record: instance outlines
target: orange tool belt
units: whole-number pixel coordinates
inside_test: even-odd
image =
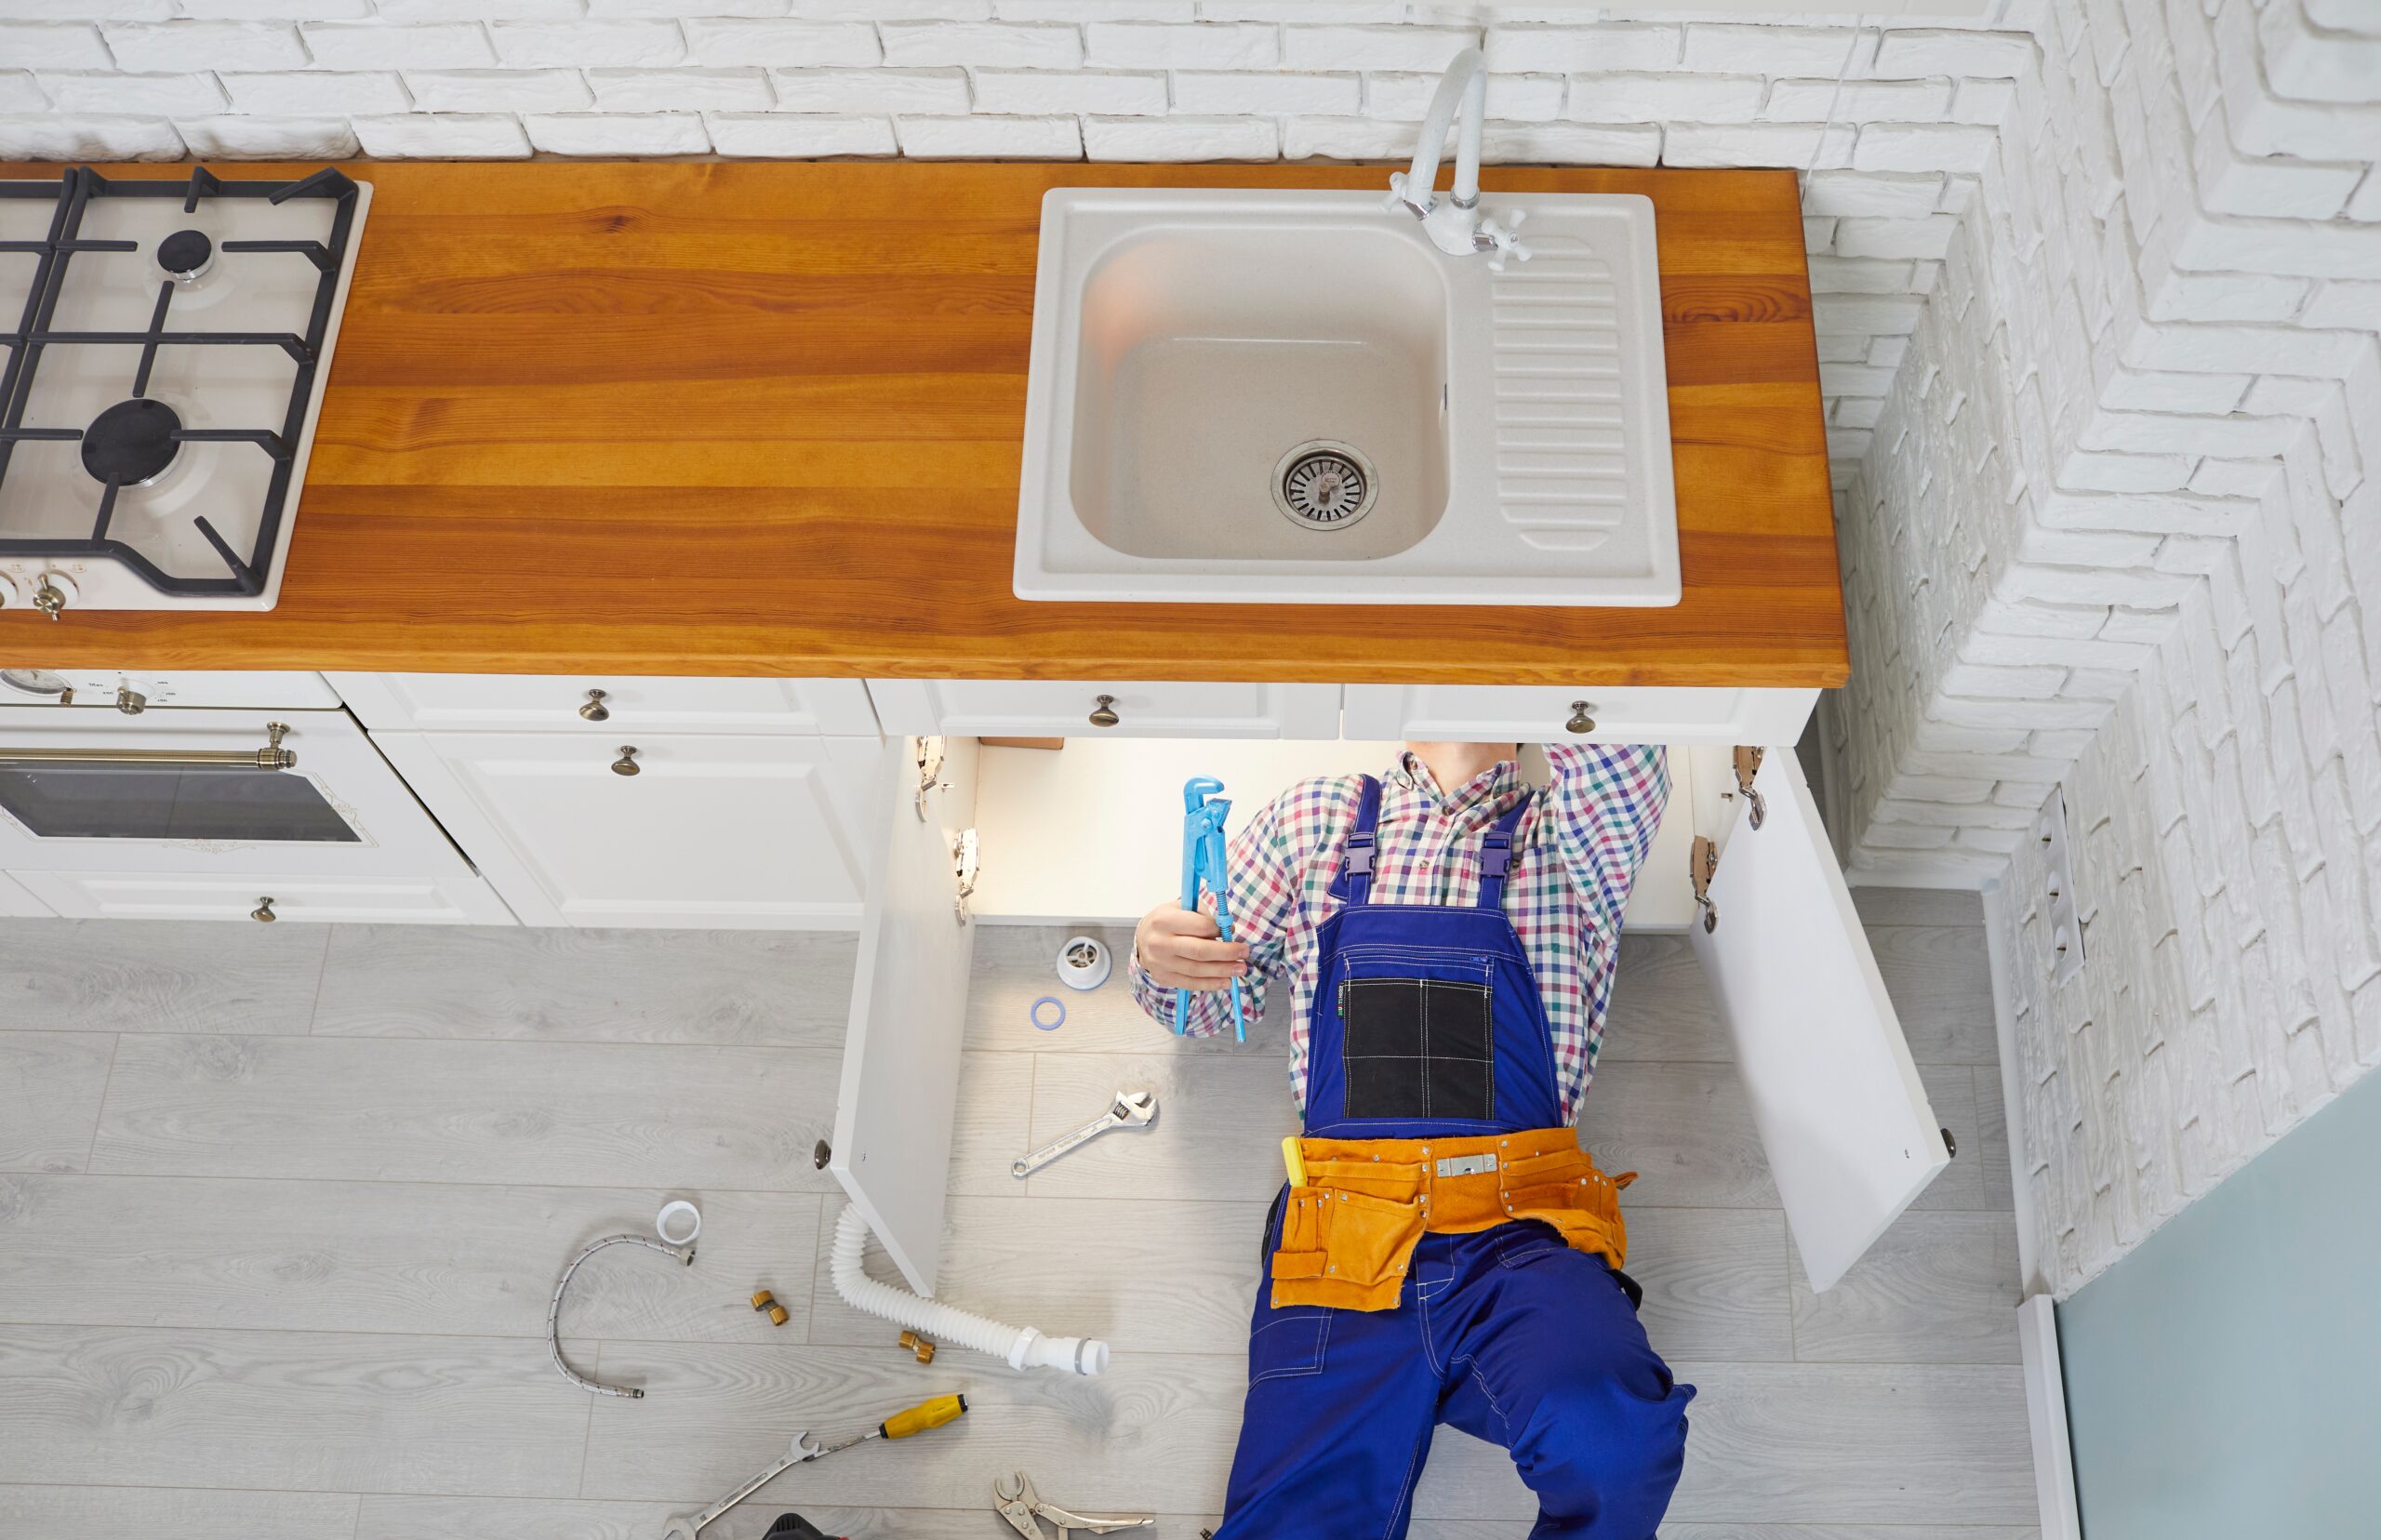
[[[1636,1177],[1633,1171],[1607,1179],[1579,1145],[1574,1128],[1547,1128],[1510,1134],[1427,1139],[1297,1139],[1280,1246],[1272,1257],[1273,1307],[1317,1305],[1368,1312],[1395,1308],[1413,1251],[1424,1232],[1467,1233],[1525,1218],[1551,1226],[1573,1249],[1603,1256],[1616,1270],[1625,1263],[1626,1235],[1616,1195]]]

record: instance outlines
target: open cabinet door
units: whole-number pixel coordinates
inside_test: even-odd
[[[878,826],[885,830],[883,863],[873,874],[863,917],[829,1168],[865,1218],[912,1289],[922,1295],[933,1294],[939,1257],[975,925],[963,908],[958,852],[964,843],[972,869],[978,743],[956,737],[928,741],[943,756],[936,788],[920,799],[919,740],[896,738],[885,749]]]
[[[1810,1286],[1822,1292],[1834,1285],[1950,1160],[1796,755],[1789,748],[1762,751],[1746,796],[1736,772],[1749,751],[1692,750],[1692,793],[1698,862],[1708,839],[1716,849],[1716,864],[1707,868],[1709,928],[1698,922],[1687,932],[1733,1040],[1758,1129]]]

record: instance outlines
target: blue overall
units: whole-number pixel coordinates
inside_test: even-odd
[[[1269,1219],[1250,1343],[1249,1387],[1219,1540],[1401,1540],[1436,1424],[1444,1423],[1505,1447],[1541,1506],[1534,1534],[1652,1540],[1681,1473],[1692,1387],[1676,1385],[1636,1319],[1634,1285],[1598,1256],[1569,1248],[1549,1225],[1519,1220],[1471,1234],[1424,1233],[1394,1309],[1373,1311],[1270,1305],[1284,1201],[1277,1199]],[[1334,892],[1345,904],[1319,931],[1322,965],[1310,1036],[1306,1135],[1332,1138],[1430,1138],[1559,1127],[1564,1121],[1545,1009],[1522,942],[1501,908],[1514,830],[1526,798],[1484,834],[1480,897],[1474,907],[1370,903],[1380,789],[1369,777]]]

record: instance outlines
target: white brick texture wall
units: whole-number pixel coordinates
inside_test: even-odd
[[[1855,866],[1880,879],[2008,878],[2025,1143],[2041,1258],[2058,1293],[2070,1294],[2188,1202],[2381,1061],[2381,737],[2375,737],[2381,663],[2381,7],[2339,7],[2320,26],[2293,0],[2094,0],[2032,10],[2033,61],[2010,60],[2013,113],[1970,173],[1935,288],[1840,498],[1856,680],[1825,711],[1841,825]],[[2064,783],[2088,961],[2055,989],[2037,810]],[[1909,56],[1888,36],[1880,63]]]
[[[1403,157],[1443,60],[1476,42],[1491,60],[1487,159],[1641,166],[1778,166],[1800,172],[1856,667],[1854,684],[1824,710],[1839,832],[1855,870],[1876,879],[2012,883],[2019,953],[2042,961],[2029,824],[2053,785],[2067,784],[2093,929],[2083,974],[2055,992],[2039,965],[2019,980],[2029,1162],[2043,1255],[2062,1291],[2080,1285],[2163,1217],[2381,1057],[2381,965],[2372,895],[2381,870],[2380,634],[2361,615],[2381,568],[2381,8],[2359,0],[1988,0],[1975,19],[1786,17],[1350,0],[0,0],[0,155],[36,157],[685,155],[1268,160]]]

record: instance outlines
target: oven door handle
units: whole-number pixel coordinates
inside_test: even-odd
[[[59,763],[95,763],[169,767],[251,769],[270,772],[294,768],[298,761],[295,751],[281,746],[288,728],[284,723],[268,723],[268,746],[256,750],[158,750],[109,746],[80,749],[0,746],[0,768]]]

